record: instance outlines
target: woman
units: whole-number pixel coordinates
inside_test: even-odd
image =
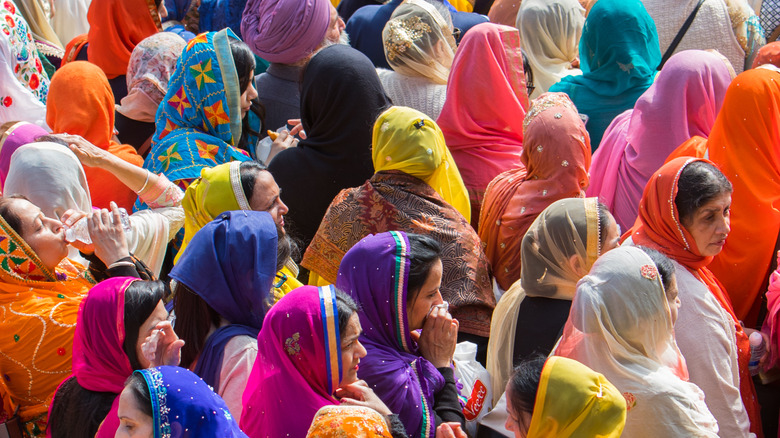
[[[173,74],[178,60],[186,44],[183,38],[169,32],[160,32],[144,39],[133,49],[127,69],[126,81],[128,93],[116,108],[116,127],[119,140],[134,147],[143,158],[147,155],[151,146],[151,139],[155,130],[156,113],[160,103],[166,95],[169,81]]]
[[[446,84],[457,46],[453,35],[453,28],[450,15],[444,6],[440,9],[423,0],[408,0],[398,6],[385,26],[382,35],[383,45],[386,59],[392,70],[378,68],[377,72],[384,88],[393,103],[398,106],[408,106],[424,113],[429,117],[435,120],[439,117],[446,98]]]
[[[181,57],[169,83],[167,93],[158,110],[155,135],[152,139],[151,152],[145,159],[144,167],[156,173],[163,173],[183,189],[199,176],[202,169],[235,160],[250,161],[249,156],[237,147],[242,136],[242,120],[251,107],[251,101],[258,96],[252,82],[254,66],[254,58],[246,45],[236,38],[229,29],[214,33],[204,33],[191,40]]]
[[[722,104],[731,76],[726,65],[718,54],[701,51],[685,51],[671,57],[648,90],[638,99],[633,109],[622,113],[607,128],[600,146],[593,157],[591,184],[587,191],[589,196],[596,196],[610,208],[622,229],[629,229],[636,219],[639,201],[646,182],[676,148],[693,136],[708,137]]]
[[[520,277],[521,266],[520,249],[524,235],[536,217],[553,202],[563,198],[583,197],[589,181],[588,171],[591,160],[589,135],[570,100],[563,93],[549,93],[535,101],[523,124],[525,146],[520,156],[521,163],[513,169],[503,172],[490,182],[485,191],[479,234],[486,246],[485,251],[492,268],[497,284],[504,290],[508,290]]]
[[[297,146],[280,152],[269,164],[269,169],[285,196],[286,203],[290,208],[288,230],[302,242],[301,248],[307,247],[313,238],[328,207],[340,190],[361,185],[373,175],[371,155],[371,133],[376,117],[392,104],[384,91],[372,63],[363,54],[347,46],[340,44],[323,49],[312,58],[304,72],[301,91],[301,122],[308,137]]]
[[[330,286],[319,288],[305,286],[292,291],[271,308],[257,340],[258,357],[243,396],[244,413],[240,423],[242,429],[252,438],[286,436],[297,438],[304,438],[319,408],[338,404],[359,405],[372,408],[386,417],[392,431],[398,421],[365,383],[357,380],[358,365],[367,353],[359,339],[361,328],[357,305],[350,297]]]
[[[91,1],[87,15],[89,26],[88,33],[77,36],[67,44],[62,65],[78,60],[88,61],[100,67],[107,77],[117,104],[128,92],[125,79],[133,48],[145,38],[162,30],[160,19],[168,14],[161,0],[109,0],[107,1]]]
[[[443,132],[448,147],[452,153],[468,190],[471,203],[471,223],[477,231],[480,209],[486,188],[492,179],[503,171],[519,167],[523,141],[522,121],[525,116],[529,103],[522,66],[519,32],[515,28],[487,23],[472,27],[462,39],[450,73],[445,104],[437,121]]]
[[[589,274],[580,281],[562,337],[552,354],[574,359],[602,374],[621,391],[626,400],[628,410],[624,435],[631,437],[682,436],[717,437],[718,424],[704,403],[704,394],[695,384],[687,382],[688,372],[684,359],[675,343],[673,326],[676,320],[680,302],[678,297],[673,265],[669,259],[651,248],[645,250],[634,247],[620,247],[602,256],[593,266]]]
[[[531,99],[538,98],[563,77],[581,75],[579,68],[579,44],[585,20],[585,10],[577,0],[524,0],[521,4],[514,25],[520,32],[523,48],[528,58],[531,70],[533,71],[535,88],[530,94]]]
[[[109,84],[103,71],[92,63],[77,61],[63,66],[52,79],[47,106],[47,122],[55,133],[64,133],[81,136],[94,145],[109,152],[125,161],[140,167],[144,161],[131,146],[118,143],[114,137],[114,98]],[[130,210],[137,197],[135,193],[108,171],[101,169],[87,168],[85,171],[90,188],[93,206],[106,209],[111,201],[115,201],[120,207]]]
[[[770,42],[759,49],[754,60],[751,68],[755,68],[762,65],[769,64],[776,66],[780,65],[780,42],[776,41],[774,42]]]
[[[522,276],[501,297],[493,314],[491,325],[491,340],[488,347],[487,368],[490,372],[494,405],[498,402],[514,365],[537,354],[549,355],[559,337],[567,318],[579,279],[586,275],[598,257],[617,246],[620,235],[614,219],[607,209],[594,198],[558,200],[544,210],[535,220],[522,240]]]
[[[26,144],[35,142],[37,138],[49,134],[43,128],[28,122],[7,122],[0,127],[1,132],[0,137],[0,190],[4,186],[9,170],[11,158],[13,154],[17,149]]]
[[[224,402],[205,382],[188,370],[171,366],[162,366],[133,372],[121,393],[118,408],[120,424],[116,434],[116,438],[129,438],[133,437],[154,438],[172,437],[207,438],[217,437],[232,438],[246,438]]]
[[[678,290],[682,304],[675,330],[677,343],[688,362],[691,382],[699,386],[704,392],[707,405],[718,421],[720,437],[747,437],[753,433],[760,435],[760,413],[748,365],[750,358],[750,348],[747,335],[736,317],[726,292],[707,266],[721,250],[728,234],[732,189],[731,184],[719,170],[707,160],[679,158],[668,163],[655,172],[650,179],[640,202],[638,220],[629,234],[633,243],[657,249],[672,259],[675,265]]]
[[[273,302],[271,295],[272,282],[277,271],[277,228],[270,214],[264,212],[241,211],[223,213],[197,232],[170,274],[177,283],[173,308],[177,318],[176,333],[187,342],[182,351],[182,366],[191,369],[200,376],[224,398],[233,416],[239,420],[241,416],[241,396],[257,354],[256,339],[267,310]]]
[[[43,67],[27,23],[17,10],[15,4],[10,1],[4,1],[0,7],[0,124],[12,121],[26,121],[47,129],[46,120],[46,104],[49,87],[49,78]]]
[[[584,120],[591,138],[591,147],[594,152],[600,145],[604,131],[616,116],[633,106],[638,98],[652,84],[656,69],[662,60],[655,25],[640,0],[599,0],[592,8],[586,20],[580,43],[580,60],[582,76],[566,76],[548,90],[568,93]]]
[[[363,310],[360,314],[360,322],[363,332],[360,338],[368,353],[357,371],[360,378],[366,381],[391,411],[398,414],[409,436],[433,437],[438,426],[445,422],[465,423],[451,364],[457,337],[458,323],[449,313],[439,291],[442,277],[441,249],[436,241],[426,236],[391,231],[366,237],[354,246],[342,260],[336,287],[350,294]],[[372,303],[387,303],[379,307]]]
[[[67,243],[64,237],[63,222],[45,217],[37,207],[22,198],[5,197],[0,199],[0,289],[0,305],[7,313],[0,325],[0,332],[10,334],[0,339],[0,372],[5,376],[0,389],[3,399],[9,401],[4,407],[6,418],[18,417],[27,436],[43,437],[50,399],[60,381],[71,373],[71,348],[79,303],[94,283],[93,276],[76,263],[67,259]],[[106,210],[92,215],[90,221],[90,233],[95,240],[94,252],[108,268],[108,276],[139,275],[133,267],[127,265],[129,256],[118,219],[113,225]],[[73,214],[63,219],[70,225],[81,216]]]
[[[310,270],[309,284],[330,284],[336,282],[339,266],[345,253],[356,243],[368,235],[394,230],[426,234],[434,239],[444,248],[442,260],[446,278],[442,286],[442,295],[450,304],[450,311],[460,320],[462,332],[477,338],[471,340],[486,347],[490,326],[490,316],[495,302],[489,274],[489,268],[478,237],[468,223],[469,203],[468,196],[455,164],[445,144],[441,131],[433,121],[420,112],[404,107],[392,107],[379,116],[374,126],[372,153],[376,174],[360,187],[343,190],[331,204],[302,261],[302,266]]]
[[[153,365],[142,353],[142,344],[156,330],[163,330],[175,338],[162,300],[165,288],[162,282],[144,281],[128,277],[117,277],[101,282],[90,290],[80,306],[74,338],[73,355],[73,375],[61,383],[51,403],[47,435],[52,438],[65,437],[103,438],[114,437],[119,424],[117,413],[119,398],[125,382],[134,370],[144,369]],[[185,341],[176,340],[176,345],[166,357],[174,364],[178,363],[178,350]]]
[[[562,357],[553,356],[548,359],[541,357],[525,361],[516,368],[506,385],[508,418],[505,427],[519,438],[539,438],[553,436],[561,438],[581,436],[588,437],[619,438],[624,429],[626,418],[626,402],[618,389],[603,376],[577,361]],[[566,397],[555,396],[566,393]]]

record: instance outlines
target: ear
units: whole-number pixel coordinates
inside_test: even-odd
[[[582,258],[576,254],[571,256],[568,260],[569,267],[575,272],[578,276],[583,277],[589,273],[586,270]]]

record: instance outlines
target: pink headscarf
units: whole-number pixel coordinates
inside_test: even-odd
[[[27,122],[18,122],[8,129],[0,138],[0,187],[4,186],[9,170],[11,158],[14,152],[20,147],[27,144],[35,142],[36,138],[50,133],[37,125]]]
[[[771,64],[780,67],[780,42],[776,41],[767,44],[760,48],[753,62],[752,69],[765,64]]]
[[[671,57],[649,89],[637,101],[633,110],[628,110],[616,117],[605,132],[601,144],[594,155],[591,170],[591,186],[586,190],[587,196],[597,196],[610,210],[624,231],[633,226],[637,216],[638,205],[645,186],[651,175],[662,166],[667,157],[679,146],[693,136],[708,137],[724,99],[726,90],[731,80],[729,69],[719,55],[699,50],[690,50],[678,53]]]
[[[445,136],[446,143],[452,153],[470,196],[472,204],[472,225],[479,214],[481,200],[487,185],[501,172],[520,167],[523,141],[523,121],[529,104],[523,69],[519,32],[516,28],[490,23],[484,23],[473,27],[465,35],[457,51],[448,80],[446,100],[437,122]]]
[[[326,0],[248,0],[241,21],[241,33],[244,40],[255,54],[270,62],[285,64],[293,64],[316,50],[325,37],[330,21],[330,2]]]

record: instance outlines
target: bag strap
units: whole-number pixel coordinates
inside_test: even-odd
[[[690,27],[703,3],[704,3],[704,0],[699,0],[697,4],[680,29],[664,54],[657,69],[659,72],[675,51],[682,39]]]

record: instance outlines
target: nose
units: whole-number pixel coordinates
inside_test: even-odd
[[[288,213],[289,209],[284,202],[280,200],[280,207],[279,211],[281,215],[284,215]]]
[[[730,216],[725,216],[722,221],[719,228],[719,231],[727,235],[730,231]]]
[[[356,356],[360,359],[364,358],[367,354],[367,351],[363,345],[359,341],[355,341],[357,342]]]
[[[258,93],[255,87],[254,86],[253,81],[250,81],[248,92],[248,96],[249,100],[252,100],[258,97]]]
[[[443,303],[443,298],[441,294],[440,290],[437,290],[436,296],[435,298],[434,305],[444,304]]]

